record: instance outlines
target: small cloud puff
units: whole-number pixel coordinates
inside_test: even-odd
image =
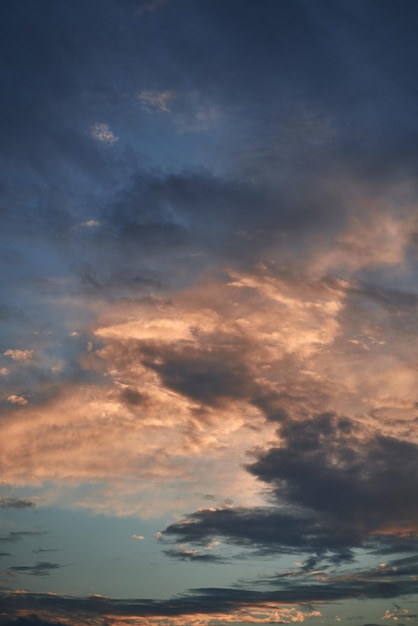
[[[15,395],[11,395],[6,399],[12,404],[23,406],[28,404],[28,400],[22,396]]]
[[[142,535],[134,534],[130,537],[133,539],[140,541],[145,540],[145,537]]]
[[[110,130],[108,125],[103,123],[97,123],[92,127],[91,132],[91,136],[95,139],[103,143],[111,145],[116,142],[119,141],[119,137],[115,136],[111,130]]]
[[[7,349],[3,354],[4,356],[8,356],[12,358],[14,360],[23,361],[27,361],[31,358],[33,354],[33,350],[23,350],[15,349],[17,350],[11,349]]]

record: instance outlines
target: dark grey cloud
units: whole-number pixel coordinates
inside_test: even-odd
[[[4,542],[13,543],[21,540],[27,537],[32,537],[41,536],[47,534],[47,531],[11,531],[7,535],[0,537],[0,542]]]
[[[229,508],[225,509],[203,509],[186,516],[184,521],[169,525],[162,533],[163,538],[174,539],[194,545],[205,545],[213,539],[219,538],[263,555],[275,553],[280,554],[289,554],[312,553],[341,562],[352,559],[351,548],[361,546],[362,538],[354,529],[336,533],[332,524],[321,523],[316,515],[275,508]]]
[[[216,348],[210,352],[194,347],[146,345],[141,349],[143,363],[150,368],[158,372],[164,385],[194,400],[214,406],[228,399],[248,398],[254,386],[253,376],[245,361],[245,347],[241,345]]]
[[[24,509],[31,508],[35,506],[35,504],[32,500],[13,498],[0,498],[0,508]]]
[[[206,563],[224,563],[228,561],[218,555],[208,553],[202,553],[198,551],[188,550],[179,548],[177,549],[173,548],[164,550],[164,553],[168,556],[174,558],[178,560],[183,561]]]
[[[46,562],[48,561],[41,561],[43,562],[38,562],[34,565],[26,566],[13,566],[9,567],[7,571],[13,574],[21,574],[33,576],[50,576],[51,572],[58,569],[62,567],[62,566],[56,563]]]
[[[248,470],[271,487],[276,507],[247,509],[243,508],[204,509],[188,515],[182,521],[169,525],[163,532],[163,537],[197,545],[204,545],[215,538],[221,538],[238,545],[264,552],[290,553],[299,551],[309,554],[308,566],[313,569],[322,558],[339,565],[353,559],[352,549],[362,547],[378,553],[417,552],[417,536],[410,529],[415,527],[418,516],[415,494],[418,487],[417,445],[381,435],[365,436],[353,421],[330,414],[323,414],[304,421],[284,421],[280,430],[282,441],[281,446],[255,452],[257,460],[246,466]]]
[[[355,422],[329,414],[324,414],[302,422],[292,422],[283,425],[280,433],[284,441],[282,446],[258,453],[256,462],[248,466],[249,471],[272,486],[278,501],[283,498],[288,502],[305,507],[338,522],[339,526],[363,529],[366,533],[372,530],[384,529],[386,525],[399,524],[408,527],[415,524],[418,518],[418,507],[414,494],[418,488],[418,447],[414,443],[380,435],[367,436],[358,431],[359,427]]]
[[[43,549],[40,548],[32,550],[32,553],[37,553],[35,554],[43,553],[47,553],[60,551],[57,549]]]
[[[268,602],[287,605],[290,603],[301,604],[300,608],[308,613],[316,603],[331,602],[347,599],[361,599],[365,597],[377,599],[391,599],[409,595],[415,591],[415,581],[411,579],[409,566],[404,567],[402,562],[398,561],[395,569],[390,563],[384,568],[380,567],[355,571],[348,574],[344,572],[340,575],[323,572],[316,578],[302,571],[296,571],[291,575],[278,575],[262,581],[248,581],[230,588],[217,587],[192,589],[181,595],[168,600],[128,599],[121,600],[94,596],[84,598],[66,597],[55,594],[36,594],[32,593],[3,595],[3,607],[13,618],[17,617],[20,611],[48,615],[48,620],[65,617],[75,624],[85,624],[93,617],[112,615],[118,617],[128,616],[149,617],[157,616],[168,617],[179,615],[187,616],[197,613],[206,615],[228,613],[245,608],[263,608]],[[0,625],[7,626],[14,623],[6,620],[0,616]],[[264,589],[257,588],[262,584]]]
[[[65,626],[63,622],[59,622],[46,620],[39,617],[35,614],[31,614],[33,615],[29,615],[10,620],[4,623],[4,626]]]

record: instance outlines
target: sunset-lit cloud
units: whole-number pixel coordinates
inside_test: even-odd
[[[415,69],[417,9],[408,1],[400,10],[388,2],[316,1],[314,9],[302,0],[223,3],[200,0],[118,0],[45,4],[42,15],[31,0],[20,0],[2,7],[4,68],[0,72],[4,95],[0,108],[3,155],[1,174],[0,432],[1,626],[112,626],[157,624],[161,626],[284,623],[379,625],[386,623],[414,623],[418,564],[418,422],[417,411],[418,211]]]
[[[34,351],[30,350],[9,349],[4,352],[4,356],[8,356],[12,358],[13,360],[22,361],[27,361],[31,359]]]

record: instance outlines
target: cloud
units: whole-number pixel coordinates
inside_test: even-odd
[[[3,626],[67,626],[62,622],[57,622],[47,621],[41,618],[34,614],[24,616],[4,622]]]
[[[91,219],[80,223],[79,226],[85,228],[92,228],[100,226],[100,222],[97,220]]]
[[[74,624],[88,624],[92,618],[108,618],[111,625],[135,618],[146,618],[151,624],[166,620],[177,623],[176,618],[182,617],[190,622],[196,616],[204,625],[218,619],[223,623],[245,622],[268,623],[280,621],[287,623],[302,622],[322,615],[318,608],[325,602],[370,598],[379,599],[400,598],[414,592],[416,582],[411,579],[411,563],[404,563],[399,559],[393,567],[361,569],[348,573],[336,574],[320,571],[311,573],[298,569],[285,575],[279,574],[252,581],[242,581],[233,587],[198,588],[168,600],[130,599],[121,600],[96,596],[73,598],[55,594],[11,593],[3,596],[4,609],[12,616],[17,616],[21,611],[27,613],[34,612],[48,620],[56,620],[64,616]]]
[[[185,517],[184,521],[171,524],[163,531],[162,536],[193,545],[206,545],[209,541],[219,538],[259,554],[290,554],[311,553],[324,557],[331,554],[335,561],[350,561],[353,557],[349,549],[359,546],[361,540],[355,533],[343,532],[337,535],[331,524],[320,523],[316,516],[273,508],[231,508],[225,509],[202,509]]]
[[[11,531],[7,535],[0,537],[0,542],[6,542],[13,543],[21,540],[26,537],[41,536],[47,534],[47,531]]]
[[[38,562],[34,565],[26,566],[12,566],[7,569],[7,572],[14,574],[22,574],[32,576],[50,576],[51,572],[56,570],[62,567],[62,566],[56,563],[46,562],[48,561],[41,561],[43,562]]]
[[[173,92],[168,90],[158,91],[146,89],[139,92],[138,98],[144,109],[150,113],[155,111],[159,112],[168,113],[171,111],[170,106],[170,102],[176,98],[176,94]]]
[[[149,113],[170,113],[169,119],[178,134],[191,133],[206,131],[214,127],[220,120],[222,116],[218,106],[206,100],[204,96],[197,91],[187,92],[182,93],[168,90],[158,91],[146,89],[139,93],[138,98],[142,108]]]
[[[33,350],[8,349],[4,352],[4,356],[9,356],[14,360],[21,361],[25,362],[30,360],[32,358],[33,354]]]
[[[0,498],[0,508],[4,508],[23,509],[31,508],[35,506],[35,504],[32,500],[13,498]]]
[[[61,377],[52,389],[2,422],[3,458],[12,481],[39,485],[53,476],[60,486],[55,496],[103,511],[155,513],[166,508],[180,513],[204,505],[204,499],[194,493],[215,493],[217,504],[229,497],[238,507],[265,506],[267,496],[282,479],[285,496],[324,515],[325,504],[319,494],[317,508],[308,502],[308,490],[302,486],[314,482],[316,470],[323,472],[332,487],[334,479],[349,482],[349,471],[353,471],[352,501],[380,477],[371,474],[369,485],[355,482],[367,464],[382,455],[394,466],[397,478],[404,476],[396,457],[396,442],[399,438],[399,454],[410,454],[408,444],[402,442],[416,431],[415,380],[411,334],[414,324],[415,297],[407,292],[368,285],[364,282],[328,277],[316,278],[269,264],[260,264],[245,271],[231,270],[173,291],[100,303],[88,334],[70,338],[74,370]],[[248,472],[243,466],[248,450],[258,446],[259,460],[278,469]],[[339,432],[337,416],[325,425],[324,410],[348,416],[352,434]],[[312,439],[317,448],[305,460],[298,451],[296,440]],[[78,484],[92,483],[88,497],[77,495]],[[337,456],[340,446],[342,456],[358,453],[357,466]],[[413,487],[411,476],[403,482],[405,492]],[[337,455],[334,467],[326,442]],[[278,436],[276,432],[280,424],[289,425]],[[98,453],[98,448],[107,448],[107,458]],[[356,513],[345,507],[349,519]],[[158,497],[166,488],[167,498]],[[93,350],[85,352],[88,341]],[[61,418],[57,429],[56,414]]]
[[[172,558],[176,559],[180,561],[196,562],[205,563],[224,563],[229,561],[221,556],[214,554],[209,553],[194,549],[192,550],[184,548],[173,548],[164,550],[164,554]]]
[[[137,540],[139,540],[140,541],[145,539],[146,538],[142,535],[134,534],[130,536],[132,537],[130,538]]]
[[[159,3],[108,2],[104,10],[77,8],[69,12],[54,2],[41,18],[28,1],[24,12],[11,8],[5,18],[3,45],[21,80],[6,91],[4,140],[12,158],[4,173],[4,232],[9,244],[2,248],[9,308],[1,310],[8,346],[24,345],[29,350],[6,349],[7,371],[1,421],[2,463],[13,484],[50,492],[45,503],[85,507],[116,515],[198,512],[170,527],[196,543],[220,534],[236,545],[277,554],[304,549],[310,570],[320,557],[348,564],[355,547],[390,553],[397,550],[410,554],[416,547],[416,336],[416,146],[413,129],[414,94],[391,76],[412,67],[415,34],[407,28],[408,9],[387,25],[387,7],[318,7],[311,12],[301,5],[266,3],[261,16],[267,25],[262,38],[256,27],[261,12],[248,2],[237,13],[221,11],[217,3],[189,4],[187,25],[174,3],[161,12],[152,11]],[[173,558],[216,557],[177,547],[167,550]],[[205,501],[198,493],[212,493],[215,511],[196,511]],[[111,129],[119,129],[125,150],[100,150],[119,140]],[[367,95],[373,91],[385,105],[373,107]],[[215,129],[198,140],[186,133]],[[76,327],[80,342],[63,339]],[[353,58],[362,58],[362,72],[354,71]],[[272,62],[281,80],[271,80]],[[49,54],[59,40],[59,55]],[[23,345],[8,337],[25,337]],[[145,19],[133,19],[138,9]]]
[[[382,617],[384,619],[393,619],[396,623],[400,619],[404,619],[408,623],[412,619],[416,619],[418,616],[408,609],[404,609],[400,606],[398,604],[394,604],[392,609],[388,609]]]
[[[119,137],[115,136],[113,132],[109,128],[108,124],[102,123],[96,123],[91,130],[91,136],[98,141],[106,144],[111,145],[119,141]]]
[[[250,472],[272,487],[272,492],[278,508],[254,508],[203,509],[185,517],[183,521],[168,526],[162,534],[180,541],[199,545],[219,537],[244,547],[251,547],[266,553],[304,552],[339,563],[353,560],[352,548],[372,548],[392,552],[402,548],[403,540],[405,550],[417,550],[418,526],[418,511],[414,495],[418,487],[416,480],[418,468],[413,469],[418,457],[416,444],[380,435],[365,436],[354,421],[328,414],[324,414],[302,421],[285,421],[280,428],[281,446],[253,452],[258,460],[246,466]],[[317,559],[313,559],[311,567],[316,567]]]
[[[32,550],[32,553],[38,554],[41,553],[47,553],[60,551],[57,549],[43,549],[39,548],[37,549]]]
[[[413,531],[418,531],[418,509],[413,495],[418,488],[418,446],[413,443],[379,435],[369,437],[359,436],[360,429],[356,422],[324,413],[302,423],[294,422],[283,425],[280,433],[283,439],[283,446],[257,453],[258,460],[249,466],[249,470],[267,483],[272,484],[276,498],[310,509],[336,520],[340,528],[351,525],[366,532],[383,532],[394,525]]]
[[[7,399],[10,403],[15,405],[24,406],[28,404],[28,400],[23,396],[15,395],[17,394],[11,394]]]

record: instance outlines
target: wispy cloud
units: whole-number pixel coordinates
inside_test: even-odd
[[[139,93],[138,98],[142,108],[149,113],[157,113],[170,114],[169,118],[171,121],[177,133],[193,133],[206,131],[214,127],[218,123],[221,118],[220,110],[216,105],[207,101],[196,92],[192,92],[180,93],[168,90],[159,91],[146,89]]]
[[[34,565],[26,566],[12,566],[8,568],[7,572],[13,574],[22,574],[32,576],[50,576],[52,572],[62,567],[60,564],[43,561],[42,562],[38,562]]]
[[[154,111],[165,113],[171,113],[171,103],[176,98],[176,94],[172,91],[166,90],[160,91],[145,89],[139,93],[138,98],[144,109],[151,113]]]
[[[414,581],[410,580],[411,563],[398,560],[392,567],[361,569],[349,574],[336,575],[321,570],[312,575],[301,570],[278,575],[261,581],[247,581],[230,588],[220,587],[192,589],[180,597],[172,598],[166,601],[139,599],[122,600],[93,596],[86,598],[73,598],[52,594],[9,594],[3,598],[5,607],[13,615],[18,615],[20,611],[33,611],[50,619],[58,619],[65,614],[72,624],[87,624],[91,618],[109,617],[110,624],[122,623],[126,620],[146,618],[152,624],[167,622],[177,624],[176,618],[181,618],[186,622],[197,618],[203,625],[218,620],[224,623],[270,623],[275,622],[290,623],[301,622],[322,616],[321,606],[325,602],[334,602],[346,599],[361,599],[365,596],[377,599],[393,599],[409,595],[414,590]],[[405,619],[414,613],[398,608],[393,614],[398,618],[400,614]],[[391,616],[392,612],[388,610],[387,617]],[[301,601],[305,604],[297,606]]]
[[[46,535],[48,531],[12,531],[7,535],[0,537],[0,542],[4,542],[13,543],[22,540],[27,537],[33,537]]]

